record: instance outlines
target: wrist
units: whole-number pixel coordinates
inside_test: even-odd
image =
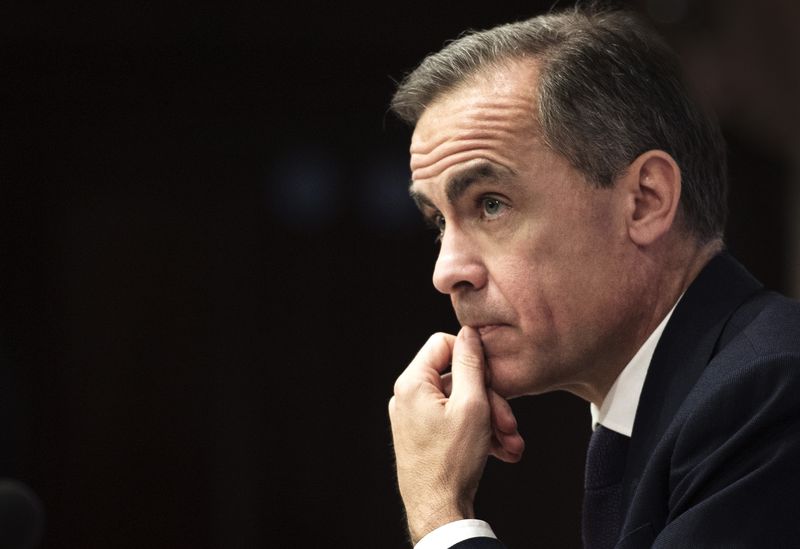
[[[473,506],[470,502],[469,504],[457,504],[434,507],[428,506],[424,507],[418,507],[414,510],[406,509],[406,513],[409,533],[412,543],[417,544],[421,538],[440,527],[450,523],[465,519],[471,519],[475,518]]]

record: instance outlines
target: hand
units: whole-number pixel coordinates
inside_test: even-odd
[[[395,383],[395,394],[389,403],[400,493],[405,506],[412,541],[416,542],[428,532],[446,523],[461,519],[474,517],[473,502],[487,456],[492,454],[505,461],[517,462],[520,458],[525,445],[516,428],[516,421],[507,402],[486,386],[487,375],[480,337],[474,329],[465,326],[457,337],[447,334],[434,334]],[[451,374],[442,374],[453,358]]]

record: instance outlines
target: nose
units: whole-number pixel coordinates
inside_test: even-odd
[[[442,237],[440,251],[435,266],[433,276],[433,283],[436,289],[442,293],[449,294],[470,289],[481,289],[487,282],[487,270],[480,257],[479,251],[467,235],[450,225],[449,224]]]

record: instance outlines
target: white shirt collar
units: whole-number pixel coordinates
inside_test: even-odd
[[[623,435],[630,437],[632,432],[635,417],[644,382],[656,347],[669,319],[677,306],[677,301],[661,322],[650,335],[619,375],[605,397],[601,407],[591,404],[590,408],[592,419],[592,430],[598,424]]]

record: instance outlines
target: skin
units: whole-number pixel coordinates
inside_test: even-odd
[[[440,232],[440,251],[433,275],[434,287],[449,296],[462,328],[457,336],[434,334],[399,378],[389,405],[397,463],[398,479],[413,542],[446,522],[474,516],[473,501],[488,454],[512,463],[519,460],[525,447],[506,399],[564,389],[599,406],[619,373],[719,246],[719,241],[702,245],[680,228],[680,169],[664,151],[649,151],[636,158],[610,189],[596,189],[561,156],[544,145],[536,120],[537,62],[524,58],[480,74],[433,101],[418,121],[411,143],[412,196],[424,215]]]

